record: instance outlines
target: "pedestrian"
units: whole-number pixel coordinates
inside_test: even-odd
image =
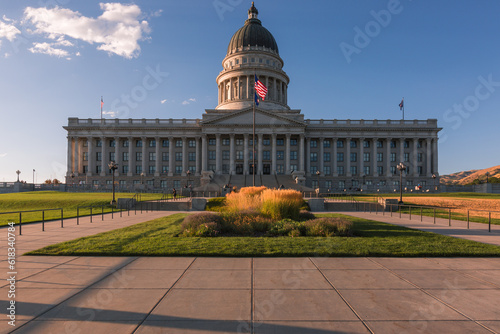
[[[174,187],[172,191],[173,200],[176,200],[176,190]]]

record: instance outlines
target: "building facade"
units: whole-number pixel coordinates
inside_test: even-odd
[[[113,160],[118,166],[114,178],[121,188],[130,188],[142,183],[151,188],[167,189],[181,186],[189,182],[195,187],[205,188],[215,185],[230,183],[241,186],[252,184],[247,176],[256,174],[258,183],[273,187],[283,184],[314,188],[335,191],[356,188],[385,191],[399,187],[399,173],[395,167],[402,161],[407,167],[403,181],[405,186],[411,188],[419,186],[430,188],[438,176],[438,127],[436,119],[420,120],[306,120],[300,110],[290,108],[287,103],[289,78],[283,70],[284,63],[280,56],[277,44],[271,33],[262,26],[253,3],[244,25],[231,37],[226,56],[222,63],[223,69],[216,79],[218,87],[218,104],[215,109],[207,109],[200,119],[89,119],[69,118],[68,125],[64,127],[68,132],[68,158],[67,183],[101,186],[111,184],[111,173],[107,165]],[[255,74],[268,89],[266,99],[254,107],[254,90]]]

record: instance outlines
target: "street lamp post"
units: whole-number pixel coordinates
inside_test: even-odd
[[[402,195],[402,178],[403,170],[404,172],[407,168],[401,161],[397,166],[397,168],[400,172],[400,197],[399,204],[403,204]]]
[[[33,169],[33,191],[35,188],[35,169]]]
[[[143,171],[140,175],[141,179],[141,186],[143,183],[143,178],[145,175]]]
[[[434,174],[432,176],[433,182],[433,186],[434,190],[433,188],[434,192],[436,190],[435,181],[437,176]]]
[[[187,189],[190,183],[190,177],[191,173],[189,169],[188,171],[187,169],[186,174],[188,178],[186,185],[186,187]]]
[[[71,178],[71,184],[73,188],[74,186],[74,180],[75,174],[73,173],[72,172],[70,176]]]
[[[18,170],[16,171],[17,177],[17,182],[20,182],[19,177],[19,176],[21,172],[22,171]]]
[[[112,189],[113,197],[111,203],[111,205],[116,205],[115,196],[115,170],[119,169],[118,168],[118,165],[113,161],[111,161],[108,165],[112,175]]]
[[[486,184],[488,184],[489,178],[490,173],[488,172],[486,172],[485,176],[486,174]]]
[[[317,171],[316,172],[318,185],[317,190],[317,196],[319,196],[320,188],[320,176],[321,172],[319,170]]]

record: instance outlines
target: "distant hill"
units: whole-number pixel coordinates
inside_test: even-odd
[[[486,174],[488,171],[490,181],[495,182],[500,179],[500,165],[494,167],[478,170],[463,171],[454,173],[447,175],[440,175],[440,182],[446,184],[454,184],[463,185],[477,183],[486,181]]]

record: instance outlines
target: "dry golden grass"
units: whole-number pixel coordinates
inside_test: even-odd
[[[492,212],[492,218],[500,218],[500,200],[492,199],[461,199],[457,198],[435,197],[408,197],[407,201],[417,205],[432,206],[447,208],[451,208],[453,212],[464,214],[469,210],[471,215],[483,217],[488,217],[488,212],[481,212],[484,211],[498,211],[496,212]]]

